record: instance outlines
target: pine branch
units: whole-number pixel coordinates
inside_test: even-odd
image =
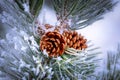
[[[43,2],[43,0],[31,0],[29,1],[30,11],[33,15],[38,16],[39,13],[41,8],[42,8]]]
[[[21,11],[23,10],[19,11],[20,10],[18,6],[7,0],[5,0],[0,3],[0,7],[2,7],[4,11],[1,13],[0,14],[0,19],[3,24],[5,24],[6,27],[10,29],[9,32],[6,32],[6,38],[1,40],[0,41],[0,63],[0,71],[1,71],[6,74],[9,78],[9,79],[14,80],[18,79],[23,80],[29,80],[33,79],[37,80],[48,79],[46,80],[57,79],[72,79],[77,80],[82,79],[84,80],[89,79],[94,75],[94,71],[97,66],[98,60],[96,57],[98,54],[98,52],[94,51],[98,49],[91,46],[89,47],[85,50],[77,50],[72,48],[68,48],[63,55],[56,58],[50,58],[47,53],[44,52],[39,49],[39,38],[33,35],[33,31],[32,26],[33,26],[31,22],[29,22],[29,18]],[[21,3],[24,3],[24,1],[22,0]],[[63,8],[66,7],[65,5]],[[70,54],[75,54],[73,55]]]
[[[21,10],[24,11],[25,9],[25,7],[23,5],[25,4],[30,7],[29,8],[31,14],[35,19],[37,17],[39,13],[41,8],[42,8],[43,2],[43,0],[15,0],[15,1]]]
[[[105,61],[106,63],[104,71],[100,74],[103,74],[100,76],[100,80],[120,80],[120,61],[119,63],[120,59],[120,44],[119,44],[117,49],[116,52],[111,52],[111,51],[107,53],[107,61]]]
[[[117,2],[115,3],[112,2],[112,0],[98,0],[100,1],[96,0],[75,0],[77,1],[71,0],[52,0],[54,7],[55,10],[57,15],[58,15],[58,21],[59,19],[61,23],[66,23],[66,20],[71,20],[71,25],[69,25],[71,29],[75,29],[73,30],[80,29],[86,27],[96,21],[100,19],[102,19],[102,15],[107,12],[110,11]]]

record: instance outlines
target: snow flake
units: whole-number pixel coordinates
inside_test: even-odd
[[[22,67],[26,66],[26,64],[21,58],[20,60],[20,67]]]
[[[34,68],[31,68],[31,69],[35,74],[36,69],[37,68],[32,67]]]
[[[26,3],[23,4],[24,10],[24,11],[29,13],[29,5]]]
[[[60,56],[56,58],[53,59],[60,61],[63,60]]]
[[[23,79],[21,80],[27,80],[25,76],[21,78]]]
[[[48,69],[50,67],[46,66],[45,65],[45,69]]]
[[[49,68],[48,71],[48,73],[51,73],[52,72],[52,68]]]
[[[39,47],[35,40],[33,36],[32,36],[28,39],[31,41],[31,45],[33,45],[35,47]]]
[[[48,58],[48,54],[45,48],[43,51],[43,54],[47,56]]]
[[[34,74],[38,75],[40,71],[40,66],[37,66],[36,71],[36,73]]]
[[[17,44],[15,42],[14,47],[14,49],[18,50],[19,48]]]
[[[22,51],[26,51],[27,47],[22,46],[21,49]]]
[[[76,23],[78,24],[82,23],[88,20],[89,19],[84,19],[86,20],[82,20]]]

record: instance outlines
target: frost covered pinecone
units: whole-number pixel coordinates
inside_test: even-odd
[[[40,41],[40,49],[43,50],[41,51],[46,50],[49,56],[52,57],[56,57],[61,56],[64,52],[66,45],[66,43],[63,36],[58,32],[56,31],[52,31],[54,32],[48,32],[43,35]]]
[[[65,31],[64,30],[63,35],[68,47],[77,49],[81,50],[87,48],[87,47],[86,43],[87,39],[83,39],[85,38],[79,34],[75,31]]]

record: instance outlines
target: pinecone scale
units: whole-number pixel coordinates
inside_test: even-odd
[[[87,48],[86,41],[88,40],[84,39],[84,37],[79,34],[75,31],[64,31],[63,34],[64,38],[67,43],[67,45],[68,47],[77,49],[81,50]]]

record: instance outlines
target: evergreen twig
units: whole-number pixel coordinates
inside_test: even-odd
[[[112,8],[117,2],[115,3],[114,4],[112,0],[52,0],[53,5],[57,15],[58,15],[58,21],[59,19],[61,23],[66,23],[66,20],[71,20],[71,25],[69,25],[71,29],[74,29],[75,30],[83,28],[87,26],[100,19],[102,19],[102,15],[107,12],[111,10]]]

